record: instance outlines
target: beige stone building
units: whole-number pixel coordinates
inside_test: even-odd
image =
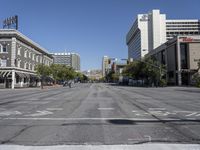
[[[200,61],[200,35],[196,35],[194,36],[178,36],[174,38],[163,44],[157,48],[151,51],[147,56],[150,56],[156,58],[161,64],[166,65],[166,73],[167,71],[166,77],[168,85],[180,85],[178,86],[185,85],[191,85],[192,83],[192,78],[195,73],[197,73],[198,69],[198,61]]]

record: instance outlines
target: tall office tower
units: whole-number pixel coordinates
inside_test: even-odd
[[[196,35],[200,34],[200,21],[198,20],[167,20],[165,14],[160,14],[160,10],[153,10],[147,14],[138,14],[135,21],[133,25],[129,31],[126,37],[126,41],[128,48],[128,55],[129,59],[131,58],[136,59],[140,59],[144,57],[148,52],[156,48],[167,41],[168,40],[176,36],[181,35]]]

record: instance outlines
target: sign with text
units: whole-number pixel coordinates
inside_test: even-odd
[[[180,37],[179,39],[183,42],[200,42],[200,39],[193,37]]]
[[[10,29],[14,28],[14,29],[18,30],[18,16],[16,15],[5,19],[3,22],[3,26],[4,30],[5,28]]]

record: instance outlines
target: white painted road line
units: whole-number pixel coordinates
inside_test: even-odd
[[[138,111],[133,110],[132,112],[136,113]]]
[[[196,112],[186,115],[188,117],[189,116],[196,115],[198,113]]]
[[[166,110],[166,108],[149,108],[149,110]]]
[[[114,108],[98,108],[98,110],[114,110]]]
[[[53,114],[53,112],[47,111],[35,111],[37,112],[32,114],[26,115],[25,116],[35,117],[36,116],[42,116],[46,115]]]
[[[200,114],[195,115],[198,116],[200,116]]]
[[[0,112],[0,116],[4,116],[15,115],[21,115],[22,113],[18,111],[2,111],[4,112]]]

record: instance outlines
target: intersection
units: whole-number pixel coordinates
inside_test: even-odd
[[[200,144],[200,98],[199,96],[200,90],[196,88],[177,87],[153,88],[127,87],[101,83],[75,84],[73,88],[63,87],[42,90],[38,89],[28,89],[2,90],[0,93],[0,140],[1,144],[34,145],[40,146],[47,145],[81,145],[85,144],[96,145],[110,145],[125,144],[129,145],[143,143],[185,143]]]

